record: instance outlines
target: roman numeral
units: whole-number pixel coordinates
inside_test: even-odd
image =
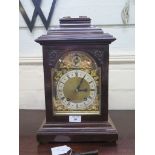
[[[61,100],[64,100],[65,98],[66,97],[61,97]]]
[[[75,74],[78,78],[78,72],[76,70]]]
[[[92,99],[91,95],[90,97],[89,95],[88,98]]]
[[[90,89],[90,91],[95,91],[95,89]]]
[[[60,89],[57,91],[61,92],[64,90]]]
[[[94,81],[90,81],[89,84],[93,82]]]
[[[70,100],[67,104],[68,107],[70,104]]]
[[[67,75],[68,79],[70,79],[70,77],[71,76]]]
[[[64,84],[61,80],[60,83]]]

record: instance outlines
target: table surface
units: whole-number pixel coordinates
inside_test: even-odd
[[[101,143],[71,143],[60,143],[42,144],[42,145],[37,143],[36,139],[36,135],[35,135],[37,130],[40,126],[45,117],[45,111],[43,110],[20,110],[19,113],[19,118],[20,116],[19,123],[19,155],[48,155],[52,154],[50,148],[56,146],[67,145],[72,148],[75,152],[85,152],[94,150],[98,150],[99,154],[100,155],[134,155],[135,153],[135,111],[129,110],[117,110],[109,111],[109,113],[118,131],[119,135],[119,137],[116,145],[109,145]]]

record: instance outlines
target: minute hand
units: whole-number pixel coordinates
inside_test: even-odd
[[[86,73],[82,79],[81,79],[79,84],[76,89],[77,90],[79,91],[79,89],[86,75]]]

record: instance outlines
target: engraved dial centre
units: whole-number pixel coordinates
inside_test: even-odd
[[[76,103],[81,102],[89,96],[90,92],[90,90],[89,83],[84,79],[81,84],[79,89],[77,89],[77,88],[79,84],[82,79],[82,78],[77,77],[73,77],[73,78],[68,79],[64,85],[63,92],[64,92],[64,96],[69,100]]]

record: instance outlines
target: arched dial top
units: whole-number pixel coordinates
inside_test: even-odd
[[[91,68],[96,69],[97,67],[97,65],[94,59],[87,54],[81,51],[74,51],[72,52],[68,52],[61,57],[58,61],[56,65],[56,68],[88,68],[86,69],[90,68],[89,69]]]
[[[52,73],[53,81],[53,100],[54,104],[53,105],[53,111],[55,115],[69,115],[73,114],[88,115],[99,115],[100,113],[100,76],[101,76],[100,72],[100,68],[98,68],[93,58],[87,54],[83,52],[77,51],[71,51],[66,54],[61,58],[59,59],[55,68]]]

